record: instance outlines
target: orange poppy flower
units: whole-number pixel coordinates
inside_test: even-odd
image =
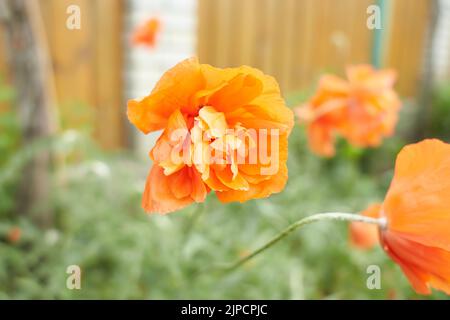
[[[393,88],[397,76],[393,70],[375,70],[369,65],[358,65],[347,68],[347,79],[342,79],[333,75],[324,75],[320,80],[316,94],[304,105],[296,109],[297,117],[303,122],[307,124],[308,137],[310,147],[316,154],[329,157],[335,154],[334,142],[336,136],[342,136],[351,144],[362,147],[369,146],[378,146],[384,137],[392,135],[396,124],[401,103]]]
[[[13,227],[8,231],[7,238],[8,241],[13,244],[18,242],[20,240],[21,236],[22,233],[20,228],[18,227]]]
[[[275,79],[247,66],[236,68],[221,69],[198,63],[197,59],[191,58],[180,63],[164,74],[151,93],[142,99],[128,101],[128,119],[144,133],[164,129],[150,155],[154,163],[147,180],[143,198],[143,208],[149,212],[168,213],[182,208],[193,202],[202,202],[209,191],[213,190],[222,202],[243,201],[266,197],[283,189],[287,179],[287,139],[293,125],[293,114],[285,105]]]
[[[359,222],[352,222],[350,225],[350,244],[356,248],[363,249],[371,249],[379,242],[378,229],[376,225]],[[380,210],[381,204],[373,204],[360,214],[370,217],[374,218],[378,217]]]
[[[132,35],[132,41],[134,45],[145,45],[149,47],[154,47],[156,42],[156,38],[158,33],[160,29],[160,21],[156,18],[151,18],[143,23],[143,24],[138,26],[134,31]]]
[[[402,269],[417,293],[430,294],[433,287],[450,295],[450,145],[434,139],[407,146],[400,152],[397,158],[394,177],[388,192],[383,203],[376,214],[386,219],[386,227],[380,229],[380,241],[383,248],[387,253]]]

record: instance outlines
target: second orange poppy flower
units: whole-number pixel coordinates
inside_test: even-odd
[[[396,124],[401,103],[393,87],[397,76],[393,70],[376,70],[369,65],[358,65],[347,68],[347,79],[343,79],[333,75],[325,75],[320,79],[319,86],[314,96],[304,105],[295,110],[301,123],[306,123],[310,148],[315,153],[329,158],[335,154],[335,149],[334,145],[336,137],[340,136],[345,138],[351,144],[362,147],[372,146],[378,146],[384,138],[393,134]]]

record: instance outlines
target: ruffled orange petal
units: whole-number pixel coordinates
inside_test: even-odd
[[[179,110],[175,110],[169,118],[166,128],[157,141],[154,147],[150,152],[150,158],[164,168],[164,174],[169,175],[179,170],[186,165],[191,165],[192,151],[190,136],[185,119]]]
[[[384,202],[383,209],[388,221],[390,230],[401,233],[403,237],[427,246],[436,247],[450,251],[450,145],[438,140],[425,140],[419,143],[407,146],[402,149],[397,158],[394,177]]]
[[[183,208],[194,202],[202,202],[205,200],[208,190],[199,176],[198,172],[190,167],[186,167],[168,176],[164,174],[163,168],[157,165],[153,165],[147,179],[142,202],[143,209],[149,213],[158,213],[163,214],[175,211]]]
[[[317,122],[311,124],[308,128],[308,137],[309,145],[312,151],[317,154],[326,157],[331,157],[335,155],[334,139],[332,129]]]
[[[244,202],[253,199],[258,199],[265,198],[272,194],[277,193],[283,190],[287,180],[287,168],[285,164],[282,164],[278,173],[278,174],[269,178],[269,179],[257,184],[253,184],[249,183],[249,189],[246,191],[240,191],[232,190],[222,191],[216,192],[218,198],[221,202],[226,203],[238,201],[239,202]]]
[[[143,132],[147,133],[165,128],[168,120],[171,114],[178,109],[184,114],[194,114],[198,111],[199,106],[193,105],[191,100],[194,94],[205,86],[205,80],[201,72],[200,65],[196,58],[190,58],[178,64],[164,74],[150,94],[146,97],[140,100],[133,99],[128,101],[128,107],[127,114],[130,121],[132,123]]]
[[[220,112],[229,113],[238,108],[246,105],[250,103],[262,93],[263,85],[259,79],[249,74],[238,74],[209,98],[208,103],[214,106],[215,109]]]
[[[210,88],[217,88],[217,93],[211,96],[210,100],[204,102],[211,105],[219,111],[224,112],[230,126],[240,123],[247,128],[266,128],[276,126],[281,129],[282,128],[288,132],[292,129],[294,122],[293,112],[286,106],[284,101],[281,96],[278,84],[274,78],[265,74],[258,70],[247,66],[242,66],[238,68],[221,69],[213,67],[209,65],[202,65],[202,71],[208,82],[207,86]]]
[[[231,190],[221,191],[216,191],[217,196],[220,201],[224,203],[232,202],[236,201],[240,202],[244,202],[252,199],[256,199],[265,198],[272,194],[277,193],[283,190],[287,181],[288,177],[288,171],[285,162],[281,162],[279,169],[277,173],[271,176],[266,176],[263,180],[258,183],[252,183],[248,179],[249,185],[248,190],[242,191]]]

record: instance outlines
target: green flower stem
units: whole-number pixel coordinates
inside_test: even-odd
[[[251,259],[268,249],[279,241],[281,240],[297,229],[306,225],[317,221],[328,220],[334,220],[347,221],[360,222],[372,224],[376,224],[382,228],[384,228],[386,224],[385,218],[372,218],[356,214],[333,212],[328,213],[321,213],[309,216],[305,218],[299,220],[293,223],[270,240],[265,244],[250,254],[237,261],[229,266],[225,267],[225,271],[232,271],[236,269]]]

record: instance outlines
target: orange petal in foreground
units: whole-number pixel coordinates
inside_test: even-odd
[[[397,158],[394,177],[388,192],[378,214],[386,219],[386,227],[380,229],[380,239],[382,247],[393,260],[400,266],[417,293],[422,294],[431,294],[431,287],[440,290],[450,295],[450,144],[434,139],[403,147]]]
[[[295,109],[300,122],[306,124],[310,148],[315,153],[322,156],[330,157],[335,154],[334,144],[336,137],[343,137],[352,145],[363,147],[374,147],[380,145],[383,138],[392,135],[397,121],[397,116],[401,105],[398,97],[393,88],[396,77],[395,72],[391,70],[374,70],[370,65],[358,65],[347,68],[347,80],[331,75],[324,75],[320,80],[318,88],[314,96],[302,106]]]
[[[180,63],[165,73],[149,95],[141,99],[133,99],[128,102],[128,118],[143,134],[163,129],[163,132],[149,155],[154,163],[148,178],[143,200],[143,207],[148,212],[166,213],[180,209],[194,202],[203,202],[208,191],[214,191],[222,202],[243,201],[266,197],[283,189],[287,180],[287,140],[293,125],[293,113],[286,107],[275,79],[255,69],[245,66],[234,68],[222,69],[198,63],[197,59],[193,58]]]

